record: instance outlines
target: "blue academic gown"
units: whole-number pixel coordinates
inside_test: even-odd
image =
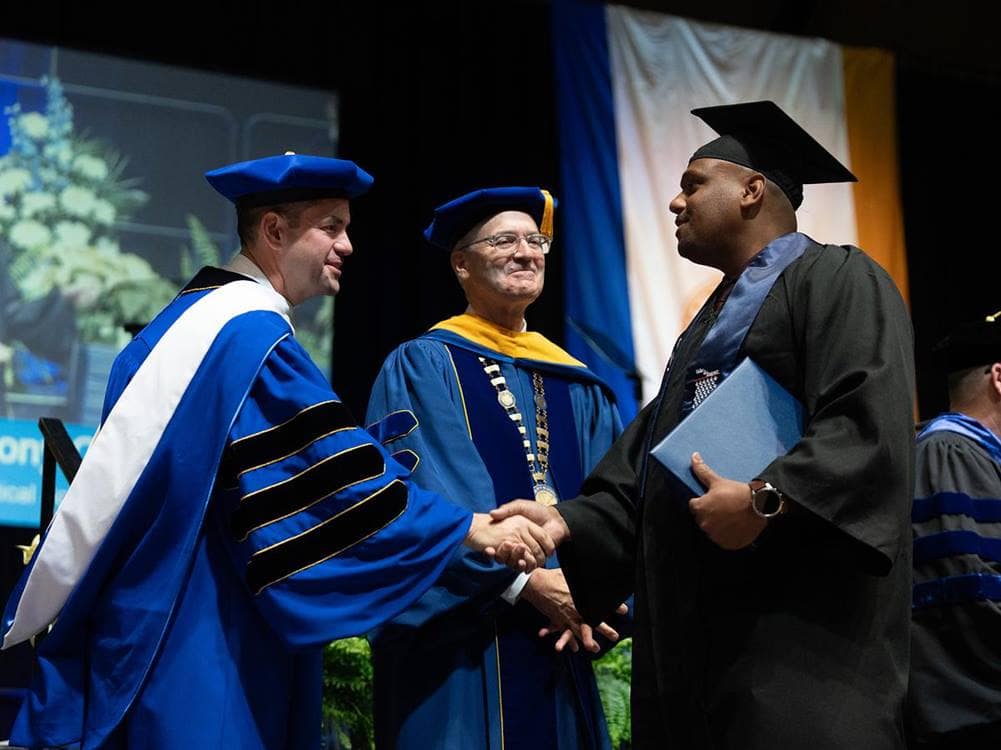
[[[609,748],[607,730],[588,655],[554,652],[552,639],[540,640],[535,633],[545,620],[525,601],[513,606],[499,597],[516,577],[508,569],[459,550],[433,588],[372,637],[375,672],[376,740],[380,748],[533,748]],[[515,497],[531,497],[531,480],[522,442],[476,358],[480,354],[498,361],[530,434],[534,436],[535,416],[531,370],[543,373],[549,413],[551,481],[561,497],[575,496],[583,477],[605,452],[622,428],[606,387],[582,366],[510,356],[449,330],[437,327],[418,339],[402,344],[386,361],[374,385],[367,417],[370,427],[402,461],[416,462],[414,480],[475,511],[486,512]],[[488,324],[477,318],[474,327]]]
[[[40,669],[11,736],[15,744],[37,747],[80,741],[87,748],[188,748],[295,749],[320,747],[322,647],[331,640],[368,631],[412,603],[438,576],[468,529],[471,514],[412,484],[408,472],[357,426],[279,315],[260,311],[239,316],[224,327],[187,390],[143,475],[39,651]],[[183,311],[215,287],[244,276],[207,268],[121,353],[113,368],[106,398],[105,417],[152,348]]]

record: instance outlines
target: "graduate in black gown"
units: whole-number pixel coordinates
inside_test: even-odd
[[[772,102],[756,102],[694,111],[722,136],[696,151],[681,179],[681,191],[669,205],[676,218],[679,253],[694,262],[722,270],[723,281],[677,342],[658,396],[641,412],[582,486],[582,495],[550,509],[519,501],[495,512],[498,516],[518,512],[534,517],[563,542],[558,554],[580,613],[597,622],[634,590],[636,607],[633,671],[633,742],[635,748],[761,750],[903,748],[902,706],[907,684],[911,555],[909,515],[913,479],[912,332],[905,306],[889,275],[857,248],[821,244],[795,231],[803,184],[855,180],[850,173]],[[800,400],[806,413],[803,438],[748,485],[722,477],[695,458],[692,468],[708,491],[693,500],[648,453],[745,357],[750,357]],[[718,440],[737,445],[745,436],[720,432]]]

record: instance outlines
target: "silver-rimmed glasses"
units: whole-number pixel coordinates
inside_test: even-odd
[[[540,233],[522,235],[511,232],[504,232],[475,240],[455,249],[462,250],[477,244],[484,243],[501,252],[514,252],[519,245],[523,241],[527,244],[530,250],[544,254],[549,252],[551,240],[547,235]]]

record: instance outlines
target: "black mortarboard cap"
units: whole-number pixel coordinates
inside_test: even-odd
[[[948,373],[1001,362],[1001,311],[982,319],[960,325],[934,347],[934,351],[943,370]]]
[[[738,164],[760,172],[782,189],[796,210],[802,204],[802,184],[808,184],[858,181],[854,175],[789,116],[772,101],[759,101],[694,109],[691,113],[701,118],[721,136],[698,149],[689,161],[701,158],[715,158]]]

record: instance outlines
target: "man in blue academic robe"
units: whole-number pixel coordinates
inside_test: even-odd
[[[526,330],[525,310],[542,292],[546,257],[552,239],[553,198],[537,187],[480,189],[438,208],[425,236],[432,245],[450,252],[451,264],[469,303],[466,313],[442,321],[421,337],[402,345],[388,357],[374,386],[367,419],[397,458],[413,466],[415,480],[476,511],[485,512],[510,499],[527,496],[549,505],[577,493],[581,481],[618,435],[621,426],[608,389],[586,367],[540,334]],[[608,747],[609,741],[588,655],[578,651],[577,636],[588,651],[598,648],[587,625],[582,632],[561,570],[556,566],[519,575],[473,555],[458,553],[433,588],[373,637],[377,745],[386,748],[498,748],[544,750]],[[538,632],[552,623],[563,634],[541,641]],[[603,623],[598,630],[614,639],[616,633]],[[568,618],[578,633],[561,628]]]
[[[482,551],[510,533],[519,535],[525,565],[544,559],[549,542],[533,528],[499,529],[411,483],[408,472],[357,426],[293,335],[288,308],[316,295],[337,293],[344,262],[353,250],[347,234],[350,199],[366,191],[373,179],[349,161],[286,153],[208,172],[209,183],[236,204],[242,251],[226,268],[203,269],[117,358],[108,384],[102,425],[42,544],[11,598],[4,619],[4,646],[25,640],[57,620],[38,650],[39,668],[11,735],[14,744],[38,748],[81,742],[82,748],[318,748],[322,648],[328,641],[376,627],[411,603],[437,578],[462,540]]]

